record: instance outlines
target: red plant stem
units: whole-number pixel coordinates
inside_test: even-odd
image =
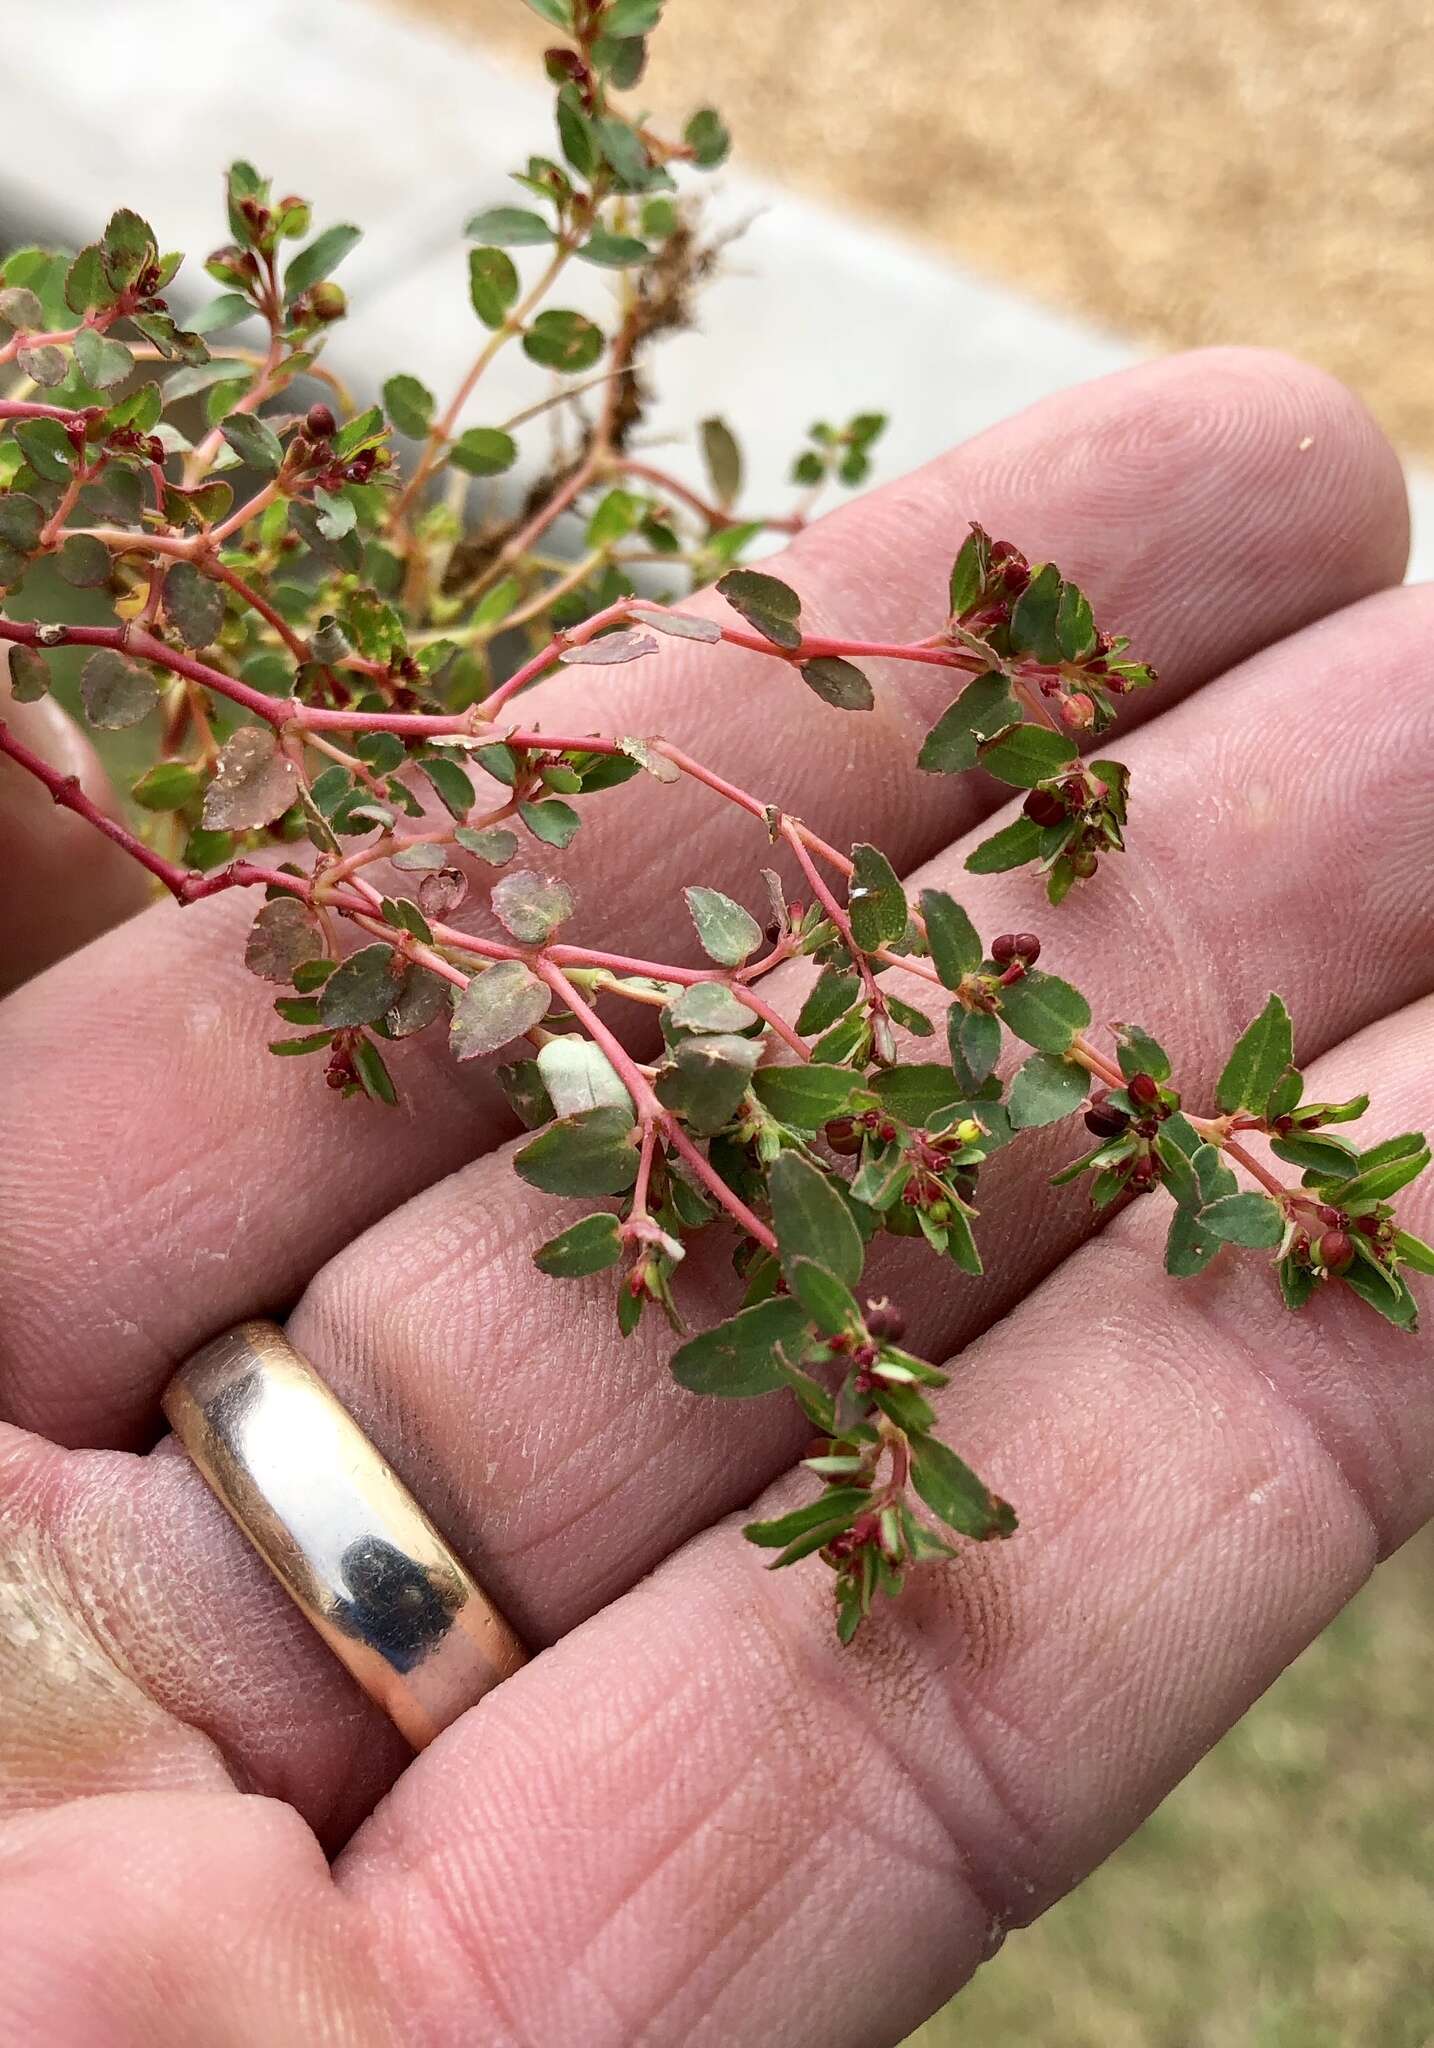
[[[800,514],[747,516],[727,511],[711,503],[679,480],[651,465],[626,457],[611,460],[607,466],[610,471],[634,477],[650,484],[657,490],[682,502],[704,519],[710,530],[721,531],[738,524],[757,524],[769,530],[795,534],[803,530],[806,523]]]
[[[0,639],[43,650],[63,645],[105,647],[153,662],[232,699],[279,728],[291,721],[291,707],[287,702],[274,699],[192,657],[170,647],[146,631],[133,625],[113,627],[68,625],[59,627],[0,618]]]
[[[83,428],[87,415],[82,410],[58,407],[38,402],[19,400],[0,400],[0,419],[56,419],[68,427]],[[29,337],[37,343],[52,340],[66,340],[71,338],[67,335]],[[7,358],[0,352],[0,361]]]
[[[648,1217],[647,1199],[656,1142],[656,1126],[650,1122],[643,1125],[638,1171],[632,1194],[631,1220]]]
[[[769,1250],[776,1251],[776,1238],[721,1178],[692,1143],[674,1117],[662,1107],[645,1076],[621,1044],[552,959],[539,953],[530,962],[533,970],[580,1019],[588,1033],[599,1046],[627,1088],[643,1124],[659,1127],[666,1141],[675,1147],[737,1223]]]
[[[57,804],[74,812],[118,845],[164,884],[182,902],[190,900],[190,873],[156,853],[118,821],[108,816],[84,793],[77,775],[63,775],[18,739],[6,724],[0,721],[0,749],[45,786]]]
[[[271,626],[297,661],[302,664],[308,663],[312,657],[308,648],[276,610],[235,572],[216,558],[205,565],[208,573],[225,584]]]

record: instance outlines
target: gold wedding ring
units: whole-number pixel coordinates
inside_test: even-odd
[[[175,1434],[225,1509],[329,1647],[417,1749],[526,1661],[518,1639],[355,1421],[274,1323],[250,1320],[203,1347],[174,1375],[162,1403]]]

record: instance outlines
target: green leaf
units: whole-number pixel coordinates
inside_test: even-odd
[[[671,1064],[659,1072],[654,1089],[664,1106],[678,1113],[693,1132],[705,1136],[714,1135],[733,1119],[750,1083],[761,1045],[756,1040],[729,1034],[703,1034],[683,1039],[675,1048]]]
[[[562,882],[531,870],[518,870],[502,877],[492,888],[490,898],[491,909],[512,936],[525,945],[544,945],[572,913],[573,901],[570,890]]]
[[[1161,1164],[1164,1183],[1179,1206],[1198,1213],[1203,1203],[1203,1192],[1192,1162],[1194,1156],[1170,1134],[1168,1128],[1161,1130],[1155,1141],[1156,1152]]]
[[[524,246],[551,243],[554,239],[554,231],[544,219],[534,211],[512,207],[495,207],[472,216],[466,224],[465,234],[482,243],[499,246]]]
[[[720,891],[701,886],[690,886],[683,891],[702,949],[718,964],[732,968],[740,966],[762,942],[762,929],[745,909]]]
[[[28,464],[42,480],[52,482],[69,482],[75,455],[74,447],[60,421],[50,418],[20,420],[14,427],[14,439],[22,451]]]
[[[911,1440],[911,1478],[916,1491],[939,1518],[960,1533],[979,1541],[1011,1535],[1018,1524],[1013,1508],[996,1496],[950,1448],[935,1438],[925,1434]]]
[[[693,153],[693,160],[700,169],[711,169],[720,164],[730,151],[730,136],[719,115],[712,109],[706,108],[698,111],[690,117],[684,128],[684,140]]]
[[[1073,738],[1045,726],[1025,723],[1016,725],[993,740],[982,742],[978,750],[979,764],[1006,783],[1029,790],[1070,768],[1074,763],[1076,750]]]
[[[158,700],[157,686],[150,672],[131,663],[113,649],[98,649],[86,661],[80,680],[80,694],[86,717],[92,725],[104,729],[120,729],[137,724],[154,708]]]
[[[9,670],[11,693],[16,702],[25,703],[38,701],[48,693],[51,681],[49,667],[45,657],[37,650],[19,645],[11,645],[9,652]]]
[[[363,1090],[370,1099],[390,1107],[396,1106],[398,1099],[396,1087],[378,1048],[372,1040],[366,1037],[358,1040],[352,1047],[353,1064]]]
[[[548,799],[537,802],[521,802],[518,808],[521,820],[538,840],[544,843],[561,849],[568,845],[578,830],[581,822],[579,815],[572,806],[558,799]]]
[[[584,1036],[574,1033],[551,1037],[538,1051],[536,1065],[552,1105],[546,1115],[570,1116],[595,1107],[617,1107],[632,1117],[633,1109],[629,1092],[602,1050]]]
[[[783,1151],[769,1169],[768,1188],[782,1261],[806,1257],[831,1272],[849,1286],[855,1286],[860,1278],[864,1254],[861,1236],[846,1199],[822,1171],[793,1151]]]
[[[107,548],[97,537],[85,534],[72,534],[65,540],[56,559],[56,567],[63,580],[75,588],[103,588],[109,584],[112,572],[111,558]]]
[[[779,1122],[797,1131],[813,1133],[830,1121],[848,1113],[855,1095],[864,1087],[861,1078],[845,1068],[813,1063],[761,1067],[754,1073],[752,1086],[759,1100]]]
[[[292,762],[280,751],[275,733],[269,726],[241,726],[224,745],[203,802],[202,822],[207,831],[229,832],[256,829],[277,819],[295,800],[299,791],[298,774]]]
[[[318,999],[319,1020],[328,1028],[349,1028],[376,1022],[393,1005],[398,989],[393,948],[377,943],[361,949],[344,959],[323,984]]]
[[[1272,993],[1264,1009],[1240,1037],[1221,1076],[1217,1090],[1218,1107],[1229,1113],[1243,1110],[1256,1117],[1263,1114],[1272,1091],[1293,1061],[1293,1036],[1291,1020],[1282,998]]]
[[[954,1070],[964,1086],[974,1090],[982,1085],[995,1067],[1000,1054],[1001,1032],[999,1020],[994,1014],[980,1011],[968,1012],[954,1004],[948,1014],[948,1045]]]
[[[761,1302],[682,1344],[673,1355],[669,1366],[677,1383],[693,1393],[731,1397],[750,1397],[777,1391],[787,1384],[777,1357],[778,1349],[799,1355],[804,1346],[807,1318],[801,1303],[786,1295]]]
[[[797,1258],[790,1262],[788,1276],[792,1291],[818,1329],[828,1336],[856,1332],[862,1328],[861,1310],[850,1289],[823,1267],[805,1259]]]
[[[803,1036],[819,1035],[851,1008],[862,988],[858,973],[827,967],[820,975],[810,991],[797,1017],[796,1030]]]
[[[980,843],[966,859],[964,865],[969,872],[978,873],[1003,872],[1035,860],[1040,856],[1042,833],[1034,821],[1024,816],[1019,816],[1011,823]]]
[[[529,8],[547,23],[565,33],[571,33],[574,26],[572,0],[524,0]]]
[[[1418,1304],[1405,1282],[1376,1264],[1358,1258],[1341,1276],[1344,1284],[1394,1326],[1408,1330],[1416,1329],[1418,1322]]]
[[[123,380],[134,368],[134,356],[123,343],[103,336],[93,327],[83,326],[75,336],[74,347],[75,360],[86,382],[97,390],[105,390]]]
[[[210,645],[219,633],[224,621],[225,601],[223,588],[190,562],[178,561],[171,566],[163,579],[164,612],[186,646],[197,650]]]
[[[631,1107],[603,1106],[561,1119],[547,1127],[515,1156],[514,1166],[522,1178],[543,1191],[559,1195],[597,1195],[622,1193],[631,1186],[637,1175],[638,1154],[630,1139],[634,1126]]]
[[[1330,1134],[1313,1132],[1309,1133],[1291,1133],[1288,1137],[1271,1139],[1271,1150],[1280,1160],[1318,1174],[1324,1179],[1347,1179],[1355,1173],[1358,1162],[1358,1152],[1352,1144]]]
[[[954,562],[950,576],[949,601],[951,615],[958,618],[979,603],[983,596],[989,567],[990,539],[981,528],[973,525]]]
[[[1287,1308],[1297,1311],[1307,1304],[1318,1286],[1317,1276],[1309,1267],[1301,1264],[1291,1255],[1279,1261],[1278,1273],[1282,1296]]]
[[[533,1261],[540,1271],[552,1277],[583,1277],[609,1268],[620,1261],[622,1251],[621,1229],[617,1218],[604,1211],[579,1220],[538,1248]]]
[[[949,707],[928,734],[918,756],[918,766],[928,772],[954,773],[966,771],[977,764],[979,742],[1006,729],[1020,719],[1020,708],[1004,675],[995,670],[975,678]]]
[[[1200,1212],[1198,1220],[1202,1231],[1212,1234],[1223,1241],[1254,1249],[1268,1249],[1278,1245],[1284,1233],[1284,1213],[1279,1204],[1268,1196],[1254,1191],[1245,1191],[1220,1198],[1209,1204]]]
[[[1400,1258],[1414,1270],[1423,1274],[1434,1274],[1434,1248],[1421,1239],[1405,1231],[1395,1231],[1395,1247]]]
[[[651,252],[641,240],[629,235],[622,235],[600,229],[594,231],[575,253],[581,258],[602,267],[621,269],[649,260]]]
[[[1219,1250],[1221,1241],[1214,1233],[1206,1230],[1199,1215],[1184,1207],[1176,1209],[1171,1222],[1165,1253],[1165,1270],[1174,1277],[1193,1277],[1204,1269]]]
[[[37,548],[45,520],[45,510],[35,498],[14,490],[0,494],[0,539],[24,553],[31,553]]]
[[[422,760],[421,767],[444,806],[455,819],[462,820],[467,816],[476,800],[475,792],[468,774],[458,763],[439,754]]]
[[[407,374],[398,374],[389,378],[382,387],[383,404],[389,419],[398,431],[414,439],[421,439],[428,433],[436,408],[436,398],[418,378]]]
[[[1057,629],[1063,581],[1054,565],[1044,564],[1037,567],[1013,608],[1010,625],[1011,646],[1015,652],[1030,655],[1039,662],[1053,664],[1063,659]]]
[[[361,238],[361,229],[347,224],[338,224],[324,231],[291,259],[284,272],[284,295],[286,304],[290,304],[303,292],[329,276]]]
[[[158,813],[166,813],[180,810],[196,796],[203,785],[203,776],[199,769],[181,761],[162,761],[153,765],[136,781],[131,790],[132,799],[142,808]]]
[[[1421,1133],[1409,1133],[1390,1140],[1360,1155],[1359,1170],[1354,1177],[1327,1190],[1327,1199],[1352,1214],[1361,1213],[1387,1200],[1423,1172],[1430,1162],[1430,1149]]]
[[[981,965],[984,949],[973,924],[965,910],[943,891],[928,888],[921,891],[920,906],[925,924],[932,962],[944,986],[954,990],[964,977]]]
[[[905,934],[909,914],[905,892],[891,864],[879,850],[863,842],[853,846],[853,870],[848,889],[848,909],[855,943],[867,952],[897,944]]]
[[[1122,1074],[1128,1078],[1143,1072],[1158,1081],[1167,1081],[1172,1071],[1170,1058],[1156,1040],[1137,1025],[1123,1024],[1118,1027],[1117,1057]]]
[[[1008,1027],[1019,1037],[1044,1052],[1065,1053],[1076,1035],[1091,1023],[1091,1011],[1084,997],[1067,982],[1032,968],[1021,979],[1000,990],[1001,1014]]]
[[[512,436],[500,429],[485,427],[473,427],[465,430],[447,449],[447,460],[453,466],[467,474],[483,477],[504,473],[512,467],[517,458],[517,445]]]
[[[746,1525],[742,1534],[760,1547],[781,1548],[804,1536],[821,1533],[823,1543],[829,1530],[832,1534],[849,1525],[856,1515],[870,1505],[871,1495],[866,1487],[831,1487],[799,1508],[779,1517]]]
[[[700,428],[702,453],[714,497],[723,509],[729,509],[740,496],[743,482],[743,465],[740,447],[732,432],[720,418],[713,417],[702,421]]]
[[[220,432],[241,462],[265,476],[277,476],[283,460],[283,447],[273,429],[265,422],[248,413],[233,413],[220,422]]]
[[[468,252],[470,302],[480,320],[492,330],[502,326],[519,293],[519,276],[514,264],[503,250],[492,247],[479,247]]]
[[[1055,635],[1061,657],[1069,661],[1082,661],[1093,653],[1096,647],[1097,635],[1092,608],[1088,600],[1075,584],[1068,582],[1062,586],[1056,621]]]
[[[728,603],[759,633],[774,645],[791,650],[801,646],[800,612],[801,602],[798,594],[780,579],[759,571],[739,569],[730,571],[718,580],[716,588]]]
[[[499,960],[473,977],[461,994],[452,1014],[450,1041],[455,1059],[464,1060],[496,1051],[525,1034],[543,1020],[552,1004],[552,991],[520,960]]]
[[[512,859],[517,850],[518,842],[516,835],[504,828],[494,827],[474,829],[459,825],[454,832],[454,839],[459,846],[487,864],[501,867]]]
[[[936,1116],[962,1099],[962,1087],[951,1070],[933,1062],[894,1066],[877,1074],[869,1084],[871,1090],[891,1114],[914,1127],[924,1127]]]
[[[728,1034],[743,1032],[756,1021],[754,1013],[724,982],[707,981],[690,985],[668,1006],[665,1013],[666,1021],[677,1031]]]
[[[1008,1103],[1011,1122],[1020,1129],[1040,1127],[1063,1119],[1079,1108],[1089,1092],[1090,1078],[1084,1068],[1045,1052],[1036,1052],[1024,1063],[1012,1082]]]
[[[830,656],[813,658],[800,665],[800,672],[807,683],[822,700],[835,708],[850,711],[861,711],[873,708],[875,700],[870,682],[860,669],[845,659]]]
[[[591,368],[600,358],[606,345],[606,338],[601,328],[577,312],[561,309],[547,309],[537,315],[524,334],[522,348],[531,359],[562,374],[576,374]]]

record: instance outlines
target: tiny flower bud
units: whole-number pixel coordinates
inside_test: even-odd
[[[1351,1264],[1354,1256],[1354,1248],[1350,1236],[1342,1229],[1329,1229],[1322,1235],[1319,1245],[1320,1262],[1332,1272],[1341,1272]]]

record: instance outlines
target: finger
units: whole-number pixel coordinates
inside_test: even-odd
[[[0,1011],[0,1112],[12,1137],[12,1170],[0,1188],[0,1287],[11,1301],[0,1386],[5,1411],[69,1442],[131,1444],[153,1423],[155,1393],[177,1356],[225,1321],[280,1303],[356,1230],[505,1131],[479,1078],[454,1074],[444,1047],[415,1044],[401,1067],[410,1106],[398,1120],[366,1107],[339,1115],[301,1062],[270,1062],[261,1051],[273,1023],[238,961],[250,907],[227,900],[152,912],[141,926],[84,954]],[[1403,490],[1392,455],[1355,399],[1320,374],[1267,354],[1223,351],[1143,368],[1054,400],[816,528],[783,561],[818,620],[857,618],[894,630],[938,622],[950,554],[964,520],[976,512],[1065,559],[1166,669],[1166,703],[1267,639],[1399,575],[1406,535]],[[974,799],[913,769],[923,677],[892,678],[887,709],[868,722],[829,712],[761,657],[724,649],[721,670],[678,647],[603,686],[602,716],[714,745],[719,765],[752,741],[732,721],[733,691],[759,722],[758,751],[775,793],[830,827],[871,832],[904,864],[946,841]],[[632,785],[597,804],[579,845],[586,936],[646,943],[670,923],[676,892],[635,862]],[[756,863],[747,824],[691,801],[682,807],[684,851],[705,880],[746,893]],[[68,1256],[20,1279],[42,1217],[59,1223]],[[534,716],[574,710],[571,679],[533,696]],[[670,841],[672,813],[655,806],[653,828]]]
[[[146,877],[137,866],[78,817],[55,807],[44,787],[8,759],[0,755],[0,871],[6,882],[0,893],[0,996],[144,907],[152,895]],[[4,705],[4,722],[15,735],[61,773],[77,776],[89,797],[108,812],[115,809],[113,790],[91,746],[74,722],[51,699]]]
[[[429,2038],[673,2043],[742,2040],[759,2012],[763,2038],[838,2048],[896,2042],[959,1986],[1011,1928],[1028,1922],[1103,1859],[1434,1507],[1434,1403],[1428,1395],[1429,1341],[1390,1331],[1345,1293],[1291,1319],[1261,1262],[1230,1260],[1180,1289],[1159,1273],[1158,1227],[1143,1204],[964,1356],[945,1403],[951,1428],[1023,1515],[1017,1536],[931,1569],[847,1651],[837,1647],[820,1570],[766,1571],[730,1525],[707,1533],[634,1592],[496,1692],[416,1762],[337,1866],[340,1885],[379,1929],[381,1966]],[[1315,1070],[1320,1093],[1375,1086],[1384,1131],[1431,1116],[1429,1005],[1372,1029]],[[1409,1204],[1412,1228],[1434,1216],[1428,1195]],[[791,1504],[787,1485],[763,1509]]]
[[[671,1336],[651,1326],[620,1342],[605,1281],[546,1283],[532,1269],[531,1248],[571,1216],[518,1182],[506,1157],[491,1156],[416,1200],[334,1262],[303,1300],[290,1329],[530,1642],[548,1641],[625,1590],[683,1538],[751,1495],[796,1453],[809,1428],[786,1402],[720,1402],[684,1394],[666,1372]],[[1199,886],[1109,901],[1107,928],[1082,946],[1098,1014],[1124,1014],[1138,989],[1141,1020],[1178,1050],[1180,1078],[1193,1105],[1213,1082],[1234,1035],[1277,980],[1300,1018],[1302,1059],[1430,981],[1434,910],[1414,884],[1434,854],[1434,825],[1424,795],[1434,763],[1434,657],[1423,656],[1434,594],[1403,591],[1371,602],[1257,660],[1140,738],[1142,781],[1167,789],[1172,815],[1205,821],[1180,842],[1180,874]],[[205,1609],[187,1625],[196,1649],[181,1665],[187,1712],[209,1727],[224,1713],[224,1740],[258,1782],[296,1799],[327,1833],[350,1814],[363,1721],[337,1721],[331,1760],[324,1738],[331,1697],[317,1690],[301,1622],[278,1616],[242,1653],[260,1696],[283,1704],[256,1718],[249,1688],[215,1703],[209,1647],[230,1616],[225,1551],[189,1534],[215,1512],[183,1459],[150,1458],[150,1506],[107,1515],[112,1457],[68,1494],[67,1527],[107,1533],[107,1557],[143,1553],[142,1588],[178,1584]],[[1043,1188],[1052,1153],[1030,1133],[1002,1161],[1011,1178],[980,1226],[992,1279],[944,1283],[929,1255],[901,1292],[917,1347],[939,1357],[991,1321],[1091,1227],[1081,1194]],[[1209,766],[1232,730],[1245,735],[1260,762],[1286,757],[1290,787],[1274,783],[1241,828],[1238,802]],[[681,1284],[684,1308],[699,1328],[733,1306],[725,1243],[691,1256]],[[1367,707],[1355,750],[1320,748],[1313,729],[1345,704]],[[144,1668],[180,1697],[164,1615],[147,1632],[157,1649]],[[1152,900],[1183,907],[1173,948],[1152,950]],[[1234,928],[1276,933],[1279,958],[1220,942]],[[987,878],[967,899],[989,933],[998,878]],[[1344,877],[1343,892],[1310,892],[1304,878],[1324,869]],[[1266,858],[1264,817],[1279,817],[1279,858]],[[1405,690],[1396,698],[1384,683],[1397,653]],[[194,1554],[204,1568],[179,1575],[178,1560]]]

